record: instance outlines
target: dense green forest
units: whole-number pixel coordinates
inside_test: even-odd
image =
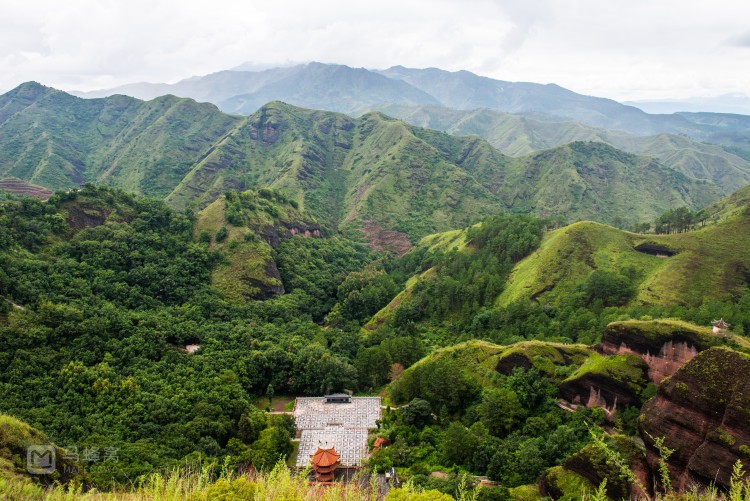
[[[239,306],[225,301],[209,284],[210,271],[223,257],[204,243],[193,242],[193,218],[175,212],[162,202],[135,198],[120,191],[87,187],[78,192],[60,193],[45,203],[30,199],[9,200],[0,207],[2,227],[0,289],[3,299],[0,410],[23,418],[46,431],[57,443],[119,447],[118,481],[123,482],[196,453],[208,458],[225,455],[231,439],[239,438],[247,444],[276,448],[280,439],[260,430],[245,431],[255,412],[253,401],[271,385],[281,394],[312,394],[357,387],[357,373],[352,360],[358,348],[356,338],[337,330],[326,332],[312,317],[331,306],[338,285],[348,272],[362,268],[370,254],[363,247],[337,239],[316,240],[311,246],[290,241],[278,248],[280,267],[290,293],[276,300]],[[199,354],[189,355],[180,349],[193,342],[202,345]],[[92,474],[99,483],[107,481],[107,474],[98,477],[94,467]]]
[[[461,472],[485,475],[501,485],[482,494],[500,500],[592,445],[592,431],[605,424],[622,439],[608,439],[612,448],[630,455],[640,406],[622,406],[611,418],[597,408],[569,412],[558,406],[561,388],[599,362],[590,350],[610,321],[676,317],[703,325],[720,316],[732,323],[736,335],[750,330],[750,292],[740,287],[730,299],[709,299],[696,308],[686,304],[646,304],[635,301],[641,269],[594,270],[557,301],[499,303],[518,267],[544,250],[553,222],[525,215],[492,216],[465,230],[432,236],[403,256],[375,253],[358,241],[329,230],[319,238],[283,235],[269,252],[286,293],[259,300],[238,300],[215,286],[215,271],[232,262],[234,254],[262,242],[270,226],[304,218],[296,203],[271,190],[240,194],[229,191],[215,208],[227,218],[213,222],[225,231],[206,230],[210,213],[179,213],[160,201],[134,197],[119,190],[88,185],[80,190],[56,193],[47,202],[10,196],[0,204],[0,395],[0,410],[43,430],[58,446],[117,448],[118,457],[91,464],[83,480],[93,486],[126,485],[156,470],[200,462],[268,469],[291,452],[294,421],[264,412],[268,395],[312,395],[345,390],[383,394],[392,406],[385,411],[378,433],[394,443],[373,455],[369,465],[379,472],[394,466],[415,485],[457,494]],[[532,364],[503,372],[474,352],[470,340],[486,340],[493,357],[510,344],[528,340],[565,343],[566,364],[539,353]],[[654,395],[655,387],[638,379],[638,405]],[[624,492],[628,483],[613,480],[609,487]],[[184,347],[197,344],[201,349],[191,354]],[[433,471],[447,472],[445,477],[430,476]]]

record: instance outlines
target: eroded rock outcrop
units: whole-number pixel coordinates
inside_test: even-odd
[[[556,368],[563,366],[568,367],[572,365],[579,368],[592,353],[591,348],[583,345],[568,345],[537,341],[528,341],[515,344],[507,348],[499,358],[495,370],[503,375],[510,375],[517,366],[527,370],[533,367],[548,376],[554,376]]]
[[[263,300],[276,296],[285,294],[285,289],[279,272],[276,263],[273,259],[269,259],[265,264],[263,268],[263,276],[257,277],[247,276],[243,277],[250,289],[249,290],[254,291],[252,298]]]
[[[631,497],[642,498],[644,492],[637,484],[633,484],[623,479],[617,467],[609,462],[607,457],[595,446],[589,445],[567,459],[562,466],[555,467],[548,470],[541,476],[538,483],[541,494],[555,499],[563,498],[570,499],[581,498],[585,492],[592,492],[606,477],[607,481],[606,489],[607,495],[612,499],[627,499]],[[641,450],[633,440],[622,435],[606,436],[607,445],[621,455],[635,474],[641,486],[647,489],[649,484],[648,471]]]
[[[282,239],[297,236],[301,236],[307,238],[315,238],[324,236],[320,227],[317,223],[300,222],[300,223],[277,225],[267,225],[259,228],[255,228],[255,231],[262,235],[263,239],[270,245],[275,248],[279,246]]]
[[[639,357],[631,354],[617,355],[609,357],[593,354],[569,377],[559,385],[560,396],[572,404],[590,407],[600,407],[611,417],[617,409],[622,409],[629,406],[641,406],[641,393],[647,382],[648,365]]]
[[[674,451],[667,461],[673,486],[681,491],[695,481],[705,485],[714,482],[721,486],[728,486],[733,465],[737,460],[742,460],[746,469],[750,467],[750,356],[725,348],[711,348],[700,353],[676,372],[672,377],[662,382],[655,398],[644,404],[640,421],[641,434],[647,446],[647,461],[653,472],[658,468],[659,454],[654,445],[654,438],[664,438],[664,445]]]
[[[697,353],[723,342],[722,339],[712,334],[710,329],[679,321],[667,320],[651,320],[647,321],[628,321],[611,323],[603,334],[601,342],[596,350],[605,355],[634,354],[642,358],[648,366],[648,374],[651,381],[656,383],[673,374],[683,365],[694,358]]]

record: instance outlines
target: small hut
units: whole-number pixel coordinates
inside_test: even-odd
[[[712,321],[711,324],[713,327],[713,333],[718,334],[726,332],[732,325],[723,320],[723,318],[721,319]]]
[[[352,398],[351,395],[343,393],[338,393],[334,394],[330,394],[325,396],[325,404],[342,404],[346,403],[347,404],[352,402]]]
[[[379,449],[384,448],[391,444],[391,440],[383,437],[377,437],[373,445],[373,449]]]
[[[319,447],[315,453],[311,455],[312,468],[315,474],[316,480],[319,482],[333,482],[336,469],[340,466],[340,455],[336,452],[334,447],[327,449]]]

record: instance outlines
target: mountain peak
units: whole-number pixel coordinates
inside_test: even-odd
[[[7,93],[7,95],[14,97],[25,97],[34,99],[50,92],[60,92],[55,89],[50,87],[47,87],[35,81],[29,81],[21,84]]]

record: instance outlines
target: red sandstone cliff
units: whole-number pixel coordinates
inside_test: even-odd
[[[673,487],[683,491],[693,480],[705,485],[714,482],[721,486],[728,486],[733,465],[738,460],[742,460],[746,469],[750,468],[750,356],[724,348],[712,348],[702,352],[660,385],[657,396],[644,405],[640,422],[641,434],[647,446],[647,461],[653,472],[657,471],[659,456],[652,438],[664,437],[666,446],[675,451],[669,458],[668,463]]]
[[[615,322],[609,325],[603,334],[601,342],[596,348],[600,353],[608,355],[623,354],[634,354],[642,358],[648,366],[648,374],[651,381],[658,384],[666,377],[670,376],[686,363],[694,358],[697,353],[723,342],[721,338],[713,335],[709,329],[677,321],[667,320],[651,320],[649,321],[637,321]]]

